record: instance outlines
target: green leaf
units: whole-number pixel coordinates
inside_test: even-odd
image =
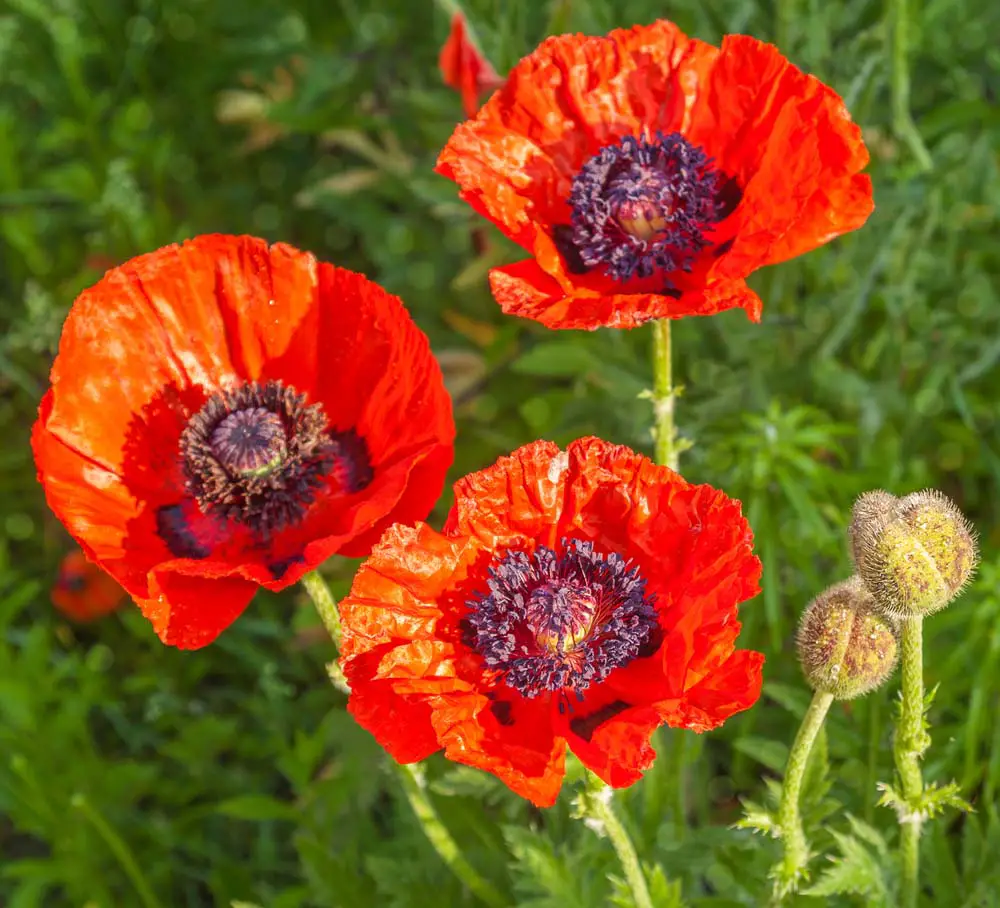
[[[856,818],[848,816],[853,834],[848,835],[832,830],[840,855],[831,858],[832,865],[825,869],[814,884],[803,891],[804,896],[825,897],[835,895],[857,895],[866,897],[865,904],[873,907],[889,905],[888,896],[889,888],[883,870],[890,863],[886,846],[879,833],[871,827]]]
[[[512,363],[512,370],[521,374],[552,377],[575,377],[600,367],[599,361],[588,348],[559,341],[538,343]]]
[[[734,828],[746,829],[774,836],[777,824],[773,813],[765,807],[745,798],[741,802],[744,812],[744,816],[734,824]]]
[[[515,889],[519,896],[517,904],[523,908],[585,908],[603,901],[590,891],[592,876],[584,867],[594,860],[594,852],[574,847],[572,856],[564,856],[547,836],[519,826],[504,826],[503,834],[514,861],[511,867]],[[596,838],[590,837],[590,842],[599,843]]]
[[[652,903],[657,908],[684,908],[685,904],[682,895],[682,886],[680,881],[672,881],[668,879],[662,867],[657,863],[651,870],[647,867],[643,867],[646,878]],[[610,899],[611,904],[619,908],[635,908],[636,903],[632,893],[625,880],[616,875],[612,878],[613,892]]]
[[[299,812],[293,805],[262,795],[241,795],[219,802],[215,807],[215,812],[238,819],[251,821],[284,820],[294,821],[298,818]]]
[[[962,812],[973,812],[972,805],[959,795],[960,789],[955,781],[939,787],[936,783],[928,784],[916,799],[911,800],[906,798],[897,790],[887,783],[879,783],[878,788],[883,792],[877,804],[894,809],[902,822],[912,815],[918,815],[925,820],[932,819],[945,811],[949,807]]]
[[[734,747],[757,761],[775,773],[783,773],[788,757],[788,748],[786,744],[756,736],[746,736],[734,741]]]

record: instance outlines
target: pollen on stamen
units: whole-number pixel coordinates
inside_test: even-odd
[[[562,541],[562,554],[540,545],[532,554],[512,550],[494,562],[489,571],[488,589],[469,602],[469,643],[502,678],[507,685],[530,699],[548,693],[580,697],[585,689],[604,680],[613,670],[645,655],[658,630],[654,597],[646,593],[646,580],[618,554],[596,554],[591,543],[574,539]]]
[[[728,186],[705,153],[678,133],[665,136],[658,133],[653,141],[628,135],[619,142],[605,147],[585,163],[573,181],[569,201],[572,211],[572,232],[563,231],[556,242],[570,266],[577,262],[588,269],[601,269],[612,278],[620,281],[690,270],[699,253],[711,245],[710,235],[715,225],[731,212],[729,194],[723,191]]]
[[[372,481],[373,473],[366,445],[354,430],[332,430],[321,405],[308,403],[306,396],[277,381],[264,384],[248,383],[232,391],[215,393],[189,421],[179,440],[187,490],[204,513],[241,524],[264,538],[300,521],[324,486],[348,494],[361,490]]]

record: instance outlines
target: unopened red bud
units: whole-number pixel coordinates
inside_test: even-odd
[[[876,607],[874,599],[861,580],[856,576],[828,588],[811,602],[802,616],[797,637],[798,656],[806,679],[814,690],[827,693],[840,700],[852,699],[865,694],[881,685],[891,674],[898,658],[898,642],[895,627]]]
[[[941,492],[927,489],[890,502],[882,497],[888,493],[869,493],[856,502],[850,535],[854,560],[858,571],[882,610],[895,617],[908,618],[931,614],[945,607],[959,595],[974,571],[978,558],[975,536],[971,526],[954,503]]]

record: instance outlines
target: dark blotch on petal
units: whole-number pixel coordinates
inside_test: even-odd
[[[734,212],[742,200],[743,194],[741,189],[735,178],[729,177],[722,182],[716,194],[715,201],[717,219],[721,221]]]
[[[640,648],[637,654],[636,658],[647,658],[655,654],[659,649],[664,640],[665,636],[663,630],[658,626],[654,626],[651,630],[645,641]]]
[[[602,707],[589,715],[577,717],[571,720],[569,724],[572,731],[579,737],[589,743],[594,733],[600,725],[630,708],[631,704],[621,700],[617,700]]]
[[[208,557],[210,553],[209,549],[199,542],[190,527],[181,504],[162,506],[156,512],[157,533],[174,556],[180,558],[203,559]]]
[[[589,270],[588,266],[584,263],[579,250],[573,241],[573,228],[569,225],[557,225],[553,228],[552,235],[553,241],[563,258],[569,272],[575,274],[584,274]]]
[[[86,577],[82,574],[67,574],[60,577],[57,581],[56,586],[64,591],[72,593],[80,593],[84,592],[87,586],[87,582]]]
[[[514,724],[514,719],[512,713],[512,707],[510,702],[497,700],[491,703],[490,710],[500,725],[505,726],[510,726]]]
[[[305,559],[302,555],[295,555],[280,561],[274,562],[268,565],[268,569],[275,580],[281,580],[290,567],[294,565],[304,563]]]
[[[718,258],[724,255],[733,247],[735,237],[721,243],[712,250],[712,253],[714,257]]]
[[[351,429],[330,431],[330,436],[333,446],[333,454],[334,464],[331,470],[336,476],[342,489],[351,494],[364,490],[370,485],[375,476],[366,442],[352,427]]]

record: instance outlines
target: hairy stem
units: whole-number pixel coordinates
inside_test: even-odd
[[[435,851],[456,877],[483,902],[496,908],[504,908],[505,902],[500,893],[481,877],[465,858],[459,846],[443,824],[427,795],[424,774],[418,765],[395,764],[407,799],[425,834]]]
[[[795,890],[799,880],[804,877],[809,857],[809,847],[803,829],[799,806],[802,784],[811,751],[833,699],[832,694],[816,691],[801,724],[789,754],[782,790],[778,814],[778,823],[783,851],[780,875],[777,888],[782,895]]]
[[[318,571],[314,570],[303,575],[301,579],[302,584],[315,606],[327,631],[339,651],[341,641],[341,625],[335,601],[325,580]]]
[[[653,322],[653,369],[654,385],[653,392],[655,459],[658,464],[677,470],[681,450],[676,438],[675,415],[675,392],[672,379],[672,353],[671,320],[664,317]],[[678,838],[682,837],[686,827],[687,807],[687,791],[685,767],[687,736],[683,730],[672,730],[671,756],[674,767],[673,807],[675,831]]]
[[[901,793],[909,810],[900,813],[901,831],[900,843],[902,872],[901,908],[913,908],[917,905],[919,866],[919,840],[921,828],[920,799],[923,792],[923,782],[919,760],[930,743],[924,724],[924,698],[922,644],[922,617],[903,620],[901,631],[901,653],[902,673],[900,714],[894,742],[894,757],[901,784]]]
[[[636,908],[654,908],[647,883],[640,864],[637,852],[628,832],[615,812],[612,805],[613,790],[593,774],[589,772],[584,803],[590,818],[600,823],[612,844],[619,859]]]
[[[654,382],[653,396],[654,418],[655,453],[656,462],[676,470],[678,465],[679,450],[676,441],[676,430],[674,422],[674,411],[675,391],[673,387],[672,376],[671,319],[664,318],[653,321],[653,360]]]
[[[431,845],[456,877],[485,903],[496,908],[504,908],[504,900],[496,890],[478,874],[465,858],[459,846],[444,826],[427,796],[422,772],[417,765],[401,765],[393,762],[397,769],[406,797]],[[315,606],[332,640],[339,652],[341,637],[341,626],[335,601],[325,580],[319,572],[314,570],[302,576],[302,584]],[[346,692],[350,690],[336,659],[327,664],[327,670],[334,685]]]

